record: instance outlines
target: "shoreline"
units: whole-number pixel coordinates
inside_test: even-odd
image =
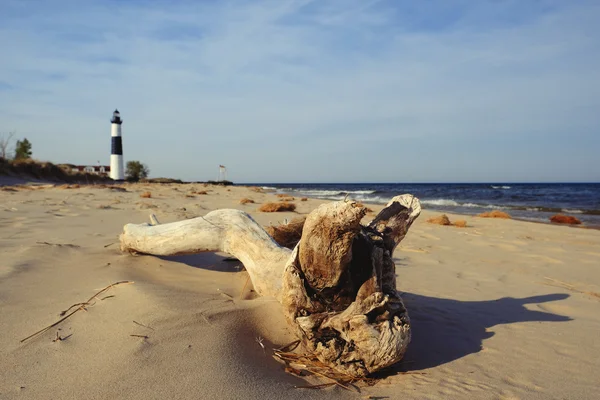
[[[18,176],[0,175],[0,188],[7,190],[12,186],[39,186],[50,185],[59,186],[63,184],[76,184],[82,186],[107,186],[127,184],[139,184],[180,185],[211,185],[227,187],[239,187],[246,188],[259,187],[263,188],[267,185],[262,186],[243,184],[238,184],[228,181],[221,182],[209,181],[185,182],[177,179],[169,178],[154,178],[138,181],[140,182],[114,181],[83,182],[77,181],[55,181],[44,179],[37,179],[32,177]],[[582,224],[562,224],[554,223],[548,220],[521,217],[510,214],[510,210],[507,210],[500,207],[498,210],[503,210],[510,215],[512,220],[526,222],[555,226],[565,226],[584,229],[600,230],[600,223],[594,224],[590,224],[583,221]],[[477,213],[462,212],[458,210],[446,210],[442,208],[433,208],[428,205],[422,205],[423,210],[445,214],[450,214],[468,217],[477,217]],[[330,202],[337,200],[304,194],[300,192],[297,196],[301,195],[311,199]],[[270,186],[266,189],[261,189],[266,193],[277,193],[282,192],[282,188],[278,188],[274,186]],[[385,203],[354,199],[356,201],[373,206],[383,206]],[[562,213],[558,212],[555,214],[572,215],[576,217],[580,213]],[[548,215],[553,213],[544,211]],[[488,210],[494,210],[494,207]]]
[[[600,224],[588,225],[582,222],[582,224],[564,224],[554,223],[550,221],[537,220],[524,218],[516,217],[507,212],[511,216],[511,220],[523,222],[528,222],[545,225],[558,226],[565,226],[573,228],[600,230]],[[422,205],[423,210],[445,214],[464,216],[470,217],[481,218],[475,213],[471,214],[453,210],[451,211],[441,209],[426,207]],[[354,199],[355,201],[373,206],[384,206],[385,204],[374,202],[367,200],[358,200]],[[300,193],[302,196],[318,200],[331,202],[336,200],[313,196]],[[280,189],[276,188],[274,189],[268,189],[276,194]],[[239,187],[252,187],[254,186],[249,186],[235,185]],[[572,214],[564,213],[563,215],[574,215]],[[490,211],[495,210],[490,207]],[[348,198],[352,198],[350,195]]]

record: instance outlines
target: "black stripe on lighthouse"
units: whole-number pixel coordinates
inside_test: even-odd
[[[118,136],[113,136],[112,139],[111,155],[121,155],[123,154],[122,143],[122,137]]]

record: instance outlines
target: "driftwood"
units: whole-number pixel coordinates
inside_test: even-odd
[[[258,294],[277,298],[282,304],[286,318],[302,342],[305,349],[331,368],[351,376],[362,377],[400,361],[405,352],[411,337],[410,322],[407,311],[396,289],[395,266],[392,257],[393,252],[421,211],[419,199],[407,194],[393,198],[381,212],[366,227],[359,223],[366,213],[365,207],[350,201],[334,202],[322,205],[309,214],[303,227],[301,239],[293,250],[280,246],[245,212],[227,209],[210,212],[206,216],[162,225],[154,218],[152,224],[126,225],[120,238],[122,251],[142,253],[162,256],[213,251],[229,253],[243,263]]]

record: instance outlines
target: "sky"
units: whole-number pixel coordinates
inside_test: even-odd
[[[11,132],[32,142],[34,158],[60,163],[110,164],[110,118],[116,107],[121,113],[125,161],[138,160],[149,166],[152,177],[172,177],[187,180],[217,179],[219,164],[227,166],[229,179],[237,183],[260,182],[534,182],[600,181],[600,1],[577,0],[267,0],[263,1],[71,0],[1,0],[0,9],[0,134]]]

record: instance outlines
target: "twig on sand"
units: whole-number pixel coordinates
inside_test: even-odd
[[[144,335],[130,334],[131,337],[139,337],[144,339],[148,339],[149,337],[150,336]]]
[[[41,244],[45,245],[61,247],[80,248],[81,246],[73,244],[69,244],[69,243],[66,244],[45,242],[39,242],[38,240],[37,244]]]
[[[266,350],[265,346],[263,342],[264,338],[257,336],[255,340],[263,350],[263,351],[266,355]]]
[[[92,304],[89,304],[89,302],[84,302],[80,303],[76,303],[71,306],[67,309],[61,312],[60,312],[59,316],[63,316],[69,312],[72,308],[76,307],[80,307],[84,309],[85,311],[85,307]]]
[[[104,245],[104,248],[108,248],[110,246],[115,244],[117,242],[113,242],[111,243],[110,243],[106,245]]]
[[[77,312],[81,310],[85,310],[85,307],[92,305],[91,302],[93,300],[103,293],[115,286],[122,284],[128,284],[135,283],[132,281],[120,281],[107,286],[91,297],[85,302],[81,303],[77,303],[73,305],[66,310],[60,313],[61,316],[66,315],[54,323],[44,328],[25,338],[20,341],[22,343],[40,334],[45,332],[61,323]],[[68,313],[73,307],[78,307],[69,313]]]
[[[56,338],[52,340],[52,342],[63,341],[67,339],[73,335],[74,334],[70,334],[64,337],[61,337],[57,330],[56,334]]]
[[[134,323],[140,326],[150,329],[154,331],[154,328],[148,326],[140,323],[134,320],[133,323]]]

